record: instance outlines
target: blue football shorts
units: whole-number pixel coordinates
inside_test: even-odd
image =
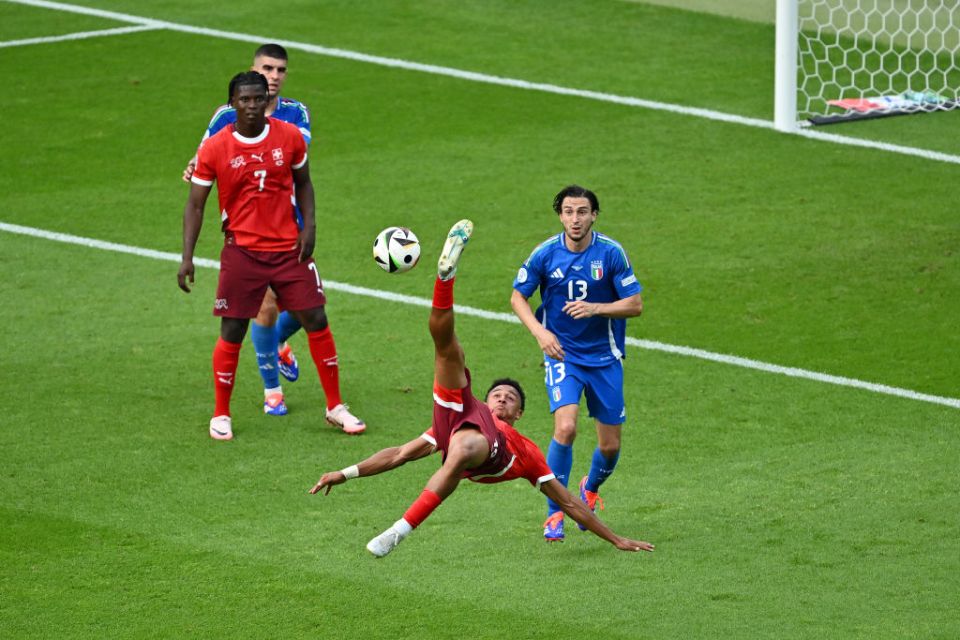
[[[589,367],[558,360],[545,356],[545,384],[552,414],[561,406],[580,403],[581,397],[585,395],[590,416],[602,423],[615,425],[624,424],[626,417],[623,387],[624,383],[623,366],[621,361],[617,360],[608,365],[597,367]]]

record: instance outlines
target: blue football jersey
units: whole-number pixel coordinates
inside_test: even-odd
[[[561,310],[568,301],[583,300],[588,302],[607,303],[632,296],[641,292],[643,288],[635,276],[626,253],[620,244],[601,233],[593,231],[591,243],[585,251],[578,253],[567,250],[562,232],[538,245],[520,268],[513,285],[514,289],[528,298],[539,288],[542,303],[537,310],[537,317],[545,327],[556,335],[565,353],[565,360],[585,366],[602,366],[622,358],[625,345],[626,319],[597,316],[576,320]]]
[[[295,100],[279,97],[277,108],[270,117],[294,124],[300,131],[308,145],[311,143],[311,135],[309,111],[305,105]],[[228,105],[224,105],[215,112],[209,124],[201,142],[212,136],[226,126],[235,123],[237,119],[236,110]]]

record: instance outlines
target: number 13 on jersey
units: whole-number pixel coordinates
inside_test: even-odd
[[[567,284],[567,298],[571,301],[575,301],[584,300],[588,294],[588,283],[584,280],[570,280]]]
[[[562,362],[549,363],[548,361],[545,365],[545,381],[548,386],[552,386],[558,384],[566,378],[565,364]]]

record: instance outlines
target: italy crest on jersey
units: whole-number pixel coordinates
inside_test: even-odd
[[[595,260],[591,262],[591,275],[594,280],[597,281],[601,280],[603,276],[603,264],[602,260]]]

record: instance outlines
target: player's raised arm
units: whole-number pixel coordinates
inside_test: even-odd
[[[194,272],[193,255],[202,226],[205,203],[212,187],[191,182],[191,189],[184,209],[183,222],[183,240],[182,259],[178,274],[178,286],[187,293],[191,291],[189,284],[194,284]]]
[[[339,471],[326,472],[308,493],[313,494],[323,491],[323,495],[328,495],[333,486],[343,483],[352,478],[374,475],[394,469],[410,461],[425,457],[435,451],[433,444],[421,437],[419,437],[401,446],[383,449],[363,461]]]
[[[582,502],[575,497],[555,478],[541,484],[540,491],[560,506],[563,512],[595,534],[608,541],[619,549],[626,551],[654,551],[654,545],[643,541],[634,540],[617,535],[605,524]]]

